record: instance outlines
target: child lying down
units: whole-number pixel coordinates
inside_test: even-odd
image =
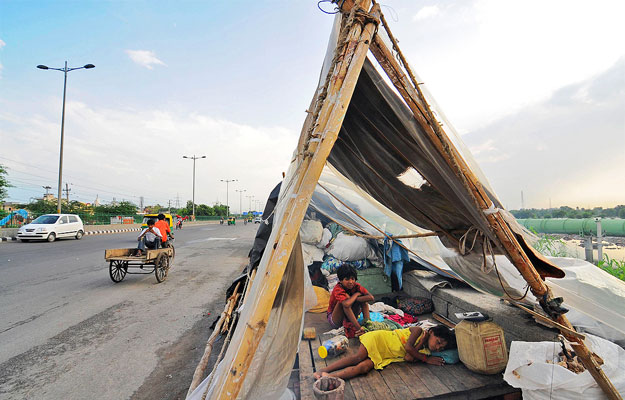
[[[434,365],[444,365],[444,360],[440,357],[431,356],[431,352],[438,352],[450,347],[455,347],[455,337],[452,330],[442,325],[437,325],[425,330],[419,327],[412,327],[390,331],[380,330],[368,332],[360,336],[361,343],[356,353],[335,361],[326,367],[319,370],[313,375],[316,380],[324,376],[332,376],[344,379],[349,379],[359,375],[368,373],[373,368],[382,370],[386,365],[395,362],[424,362]]]

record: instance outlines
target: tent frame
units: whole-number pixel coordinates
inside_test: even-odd
[[[436,119],[386,22],[375,0],[343,0],[338,2],[343,20],[334,59],[323,91],[316,94],[310,106],[316,109],[310,111],[302,129],[295,160],[296,172],[290,182],[284,182],[282,197],[286,202],[283,216],[273,228],[275,241],[268,246],[269,255],[265,254],[261,263],[267,263],[266,276],[258,276],[254,283],[259,285],[263,295],[253,307],[250,320],[239,323],[237,329],[244,329],[243,341],[229,345],[237,347],[235,356],[220,376],[216,377],[213,398],[226,399],[237,398],[269,319],[272,306],[308,206],[322,170],[337,138],[369,49],[389,78],[440,155],[461,181],[478,209],[483,211],[483,216],[497,241],[495,245],[505,253],[526,281],[549,315],[566,329],[560,331],[570,341],[577,354],[609,399],[622,399],[581,339],[569,333],[574,329],[558,307],[562,299],[554,299],[551,292],[510,228]],[[376,32],[381,21],[402,63],[402,67]]]

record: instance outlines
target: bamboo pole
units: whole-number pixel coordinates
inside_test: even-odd
[[[194,391],[201,381],[208,363],[212,350],[213,344],[221,330],[222,326],[227,326],[224,322],[231,303],[237,301],[231,296],[228,300],[212,333],[208,340],[202,357],[196,368],[189,388],[187,394],[186,398]],[[240,282],[235,286],[235,292],[237,292]]]
[[[539,319],[543,322],[550,325],[552,327],[558,328],[561,332],[565,332],[570,335],[582,340],[586,339],[584,335],[554,321],[547,317],[527,308],[522,305],[515,302],[510,302],[510,303],[523,310],[535,317]]]
[[[408,81],[400,66],[379,36],[376,36],[371,48],[372,52],[412,111],[415,118],[424,130],[433,144],[450,167],[458,174],[465,177],[473,174],[460,156],[455,154],[453,145],[448,139],[443,141],[441,137],[436,134],[432,126],[437,122],[428,120],[424,115],[420,105],[419,96],[416,89]],[[540,298],[547,293],[547,289],[539,275],[533,267],[530,260],[521,249],[516,239],[505,223],[501,225],[502,220],[497,218],[496,213],[486,216],[486,222],[492,227],[494,232],[506,251],[510,254],[512,260],[532,289],[533,293]],[[482,210],[490,209],[492,202],[486,203],[487,196],[478,194],[482,186],[472,186],[466,185],[468,192],[473,198],[478,200],[478,208]]]
[[[233,300],[229,302],[229,306],[227,311],[226,314],[224,323],[222,327],[221,332],[222,334],[226,332],[227,331],[230,324],[230,319],[232,316],[233,311],[236,304],[240,296],[240,293],[236,292],[234,292],[230,299]],[[238,288],[238,283],[237,286]]]
[[[383,235],[379,239],[385,238],[393,242],[408,252],[418,257],[420,256],[399,241],[398,242],[399,237],[387,235],[384,231],[380,229],[371,222],[359,214],[322,185],[319,182],[318,185],[324,189],[328,194],[334,198],[340,203],[359,217],[366,223],[372,227]],[[330,216],[326,215],[326,217],[342,227],[350,231],[356,235],[359,235],[349,228],[341,224]],[[448,276],[448,272],[445,271],[434,264],[430,264],[433,268],[437,269],[442,272],[444,276]],[[427,236],[438,236],[433,231],[432,233],[420,234]],[[414,237],[414,235],[402,235],[407,236]]]
[[[216,383],[212,398],[227,399],[236,398],[240,390],[256,350],[266,327],[276,293],[282,278],[302,221],[314,189],[340,129],[371,41],[377,26],[377,21],[368,21],[363,29],[358,22],[350,27],[350,41],[346,47],[345,55],[333,74],[329,93],[335,93],[326,98],[327,107],[322,108],[317,126],[315,130],[321,140],[308,147],[312,155],[304,158],[295,185],[291,185],[286,201],[283,218],[277,218],[271,238],[275,240],[270,254],[265,254],[262,261],[267,260],[267,269],[259,284],[259,291],[264,294],[258,298],[257,304],[252,304],[251,316],[245,324],[239,324],[239,328],[243,329],[243,339],[238,343],[232,343],[228,351],[236,355],[225,367],[226,373],[222,374]],[[371,0],[362,0],[360,6],[367,9]],[[373,16],[379,15],[379,7],[375,7],[370,11]],[[357,37],[351,34],[358,32]],[[345,75],[340,75],[343,70]]]
[[[392,53],[378,35],[374,38],[374,42],[371,47],[372,52],[408,106],[413,112],[414,117],[424,130],[439,153],[459,178],[479,209],[485,211],[495,207],[476,177],[459,154],[434,117],[420,89],[382,14],[381,19],[405,68],[411,79],[409,82]],[[534,295],[540,299],[551,297],[551,292],[534,267],[529,258],[522,249],[515,236],[499,212],[485,214],[486,221],[515,266],[529,285]],[[599,365],[594,360],[583,342],[578,338],[563,331],[563,335],[571,342],[579,357],[607,396],[611,399],[622,399]],[[564,315],[558,315],[557,322],[569,329],[575,330]]]

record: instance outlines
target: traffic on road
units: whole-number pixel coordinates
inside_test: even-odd
[[[117,284],[110,279],[109,263],[105,261],[105,249],[136,248],[138,232],[86,236],[81,240],[67,240],[28,242],[3,242],[0,246],[0,379],[0,399],[42,398],[92,398],[97,394],[98,399],[143,398],[174,398],[172,392],[184,397],[209,332],[208,328],[223,306],[225,287],[243,270],[255,233],[255,224],[221,225],[217,223],[198,225],[189,223],[181,230],[175,230],[175,257],[170,264],[166,279],[160,283],[151,275],[129,275]]]

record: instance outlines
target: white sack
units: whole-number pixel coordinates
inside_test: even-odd
[[[528,342],[512,341],[510,349],[509,360],[504,375],[504,379],[507,383],[516,388],[521,388],[524,400],[570,399],[575,400],[604,399],[605,395],[588,371],[578,374],[556,364],[561,347],[559,342]],[[621,395],[625,395],[625,350],[619,346],[604,339],[586,333],[586,345],[604,360],[603,370],[617,390]],[[554,363],[546,362],[553,359]]]
[[[323,227],[320,221],[314,220],[303,220],[300,229],[300,238],[303,243],[315,245],[321,240],[323,231]]]
[[[319,248],[326,250],[325,249],[329,243],[332,237],[332,234],[330,230],[326,228],[324,228],[322,232],[322,236],[320,240],[316,246]]]
[[[358,261],[369,257],[373,257],[375,253],[370,247],[368,243],[364,238],[357,236],[349,235],[341,232],[337,236],[328,249],[328,253],[338,259],[344,261]]]
[[[303,254],[304,266],[309,266],[315,261],[323,262],[323,257],[324,259],[325,254],[323,250],[313,245],[302,243],[302,250]]]

